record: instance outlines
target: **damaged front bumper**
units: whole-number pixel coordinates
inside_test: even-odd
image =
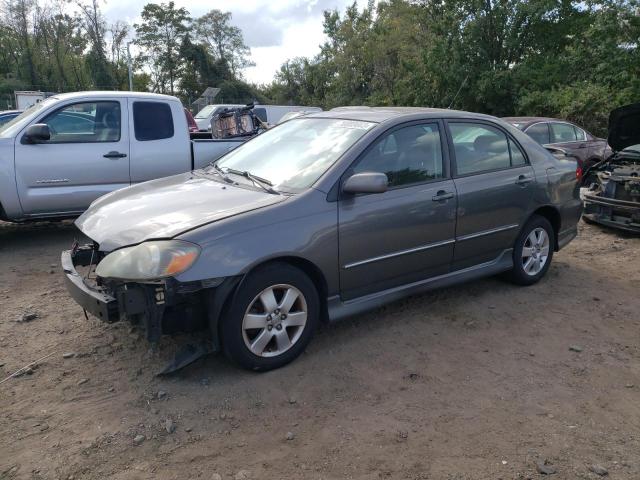
[[[637,175],[638,171],[635,167],[624,169],[633,175],[623,175],[607,172],[597,172],[596,180],[583,196],[584,202],[584,208],[583,215],[586,220],[599,223],[603,225],[636,233],[640,233],[640,179]],[[626,167],[616,167],[620,170]]]
[[[87,312],[101,320],[108,322],[125,320],[144,327],[147,339],[153,343],[157,343],[162,335],[182,332],[209,331],[212,337],[214,350],[219,350],[218,323],[224,303],[239,281],[238,277],[219,278],[184,283],[171,278],[150,282],[132,282],[101,279],[91,275],[92,267],[98,263],[100,254],[95,245],[85,245],[61,252],[61,260],[66,288],[73,299]],[[88,267],[85,275],[78,272],[78,267]]]
[[[591,194],[584,194],[584,210],[583,215],[587,220],[611,227],[616,228],[635,233],[640,233],[640,203],[624,201]]]

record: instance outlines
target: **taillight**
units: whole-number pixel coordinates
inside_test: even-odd
[[[583,171],[582,167],[578,165],[576,169],[576,178],[578,182],[582,182],[583,175]]]

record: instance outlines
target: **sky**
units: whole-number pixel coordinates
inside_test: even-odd
[[[233,24],[242,30],[246,44],[250,47],[253,61],[256,65],[243,71],[246,81],[259,84],[271,83],[276,72],[286,60],[299,56],[309,57],[319,53],[319,45],[323,43],[324,37],[322,25],[323,11],[337,9],[342,12],[354,0],[175,0],[176,7],[185,7],[193,17],[199,16],[214,8],[224,11],[231,11]],[[143,6],[151,0],[108,0],[100,6],[108,22],[119,20],[133,24],[139,20]],[[154,0],[158,3],[169,0]]]

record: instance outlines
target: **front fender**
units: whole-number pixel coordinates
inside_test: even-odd
[[[338,259],[337,204],[333,202],[327,202],[325,193],[317,192],[303,200],[302,198],[280,204],[201,227],[178,237],[202,246],[202,252],[194,265],[188,270],[176,278],[180,281],[194,281],[209,278],[229,277],[243,275],[261,263],[285,257],[296,258],[311,263],[322,272],[327,284],[328,293],[338,293]]]

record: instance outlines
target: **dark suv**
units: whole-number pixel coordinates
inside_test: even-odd
[[[582,172],[596,163],[608,157],[612,152],[605,139],[595,137],[582,128],[572,123],[559,119],[540,117],[505,117],[504,120],[523,131],[540,144],[561,148],[569,155],[577,158]]]

